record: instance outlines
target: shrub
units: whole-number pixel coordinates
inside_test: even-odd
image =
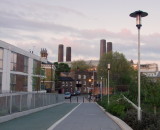
[[[124,117],[125,113],[125,106],[121,104],[116,103],[112,103],[108,105],[106,110],[114,115],[119,117],[122,118]]]
[[[132,109],[133,110],[128,110],[130,111],[126,112],[126,117],[125,115],[124,121],[135,130],[159,130],[160,126],[159,128],[160,124],[160,118],[152,114],[147,113],[143,112],[142,113],[142,119],[140,123],[137,119],[137,111]]]

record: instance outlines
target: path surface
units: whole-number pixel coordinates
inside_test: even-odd
[[[112,120],[96,105],[98,104],[92,103],[83,103],[76,109],[66,118],[54,128],[52,129],[55,130],[121,130],[121,128]]]
[[[26,116],[20,117],[16,119],[11,120],[3,123],[0,123],[0,130],[46,130],[53,124],[58,120],[68,113],[70,111],[79,104],[75,103],[73,104],[64,103],[64,104],[56,106],[34,113],[31,114]]]

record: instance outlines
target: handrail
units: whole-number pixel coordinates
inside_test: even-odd
[[[131,101],[123,95],[122,95],[125,100],[129,103],[137,110],[138,110],[138,106],[136,105]]]

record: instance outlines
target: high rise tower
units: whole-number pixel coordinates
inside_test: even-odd
[[[66,47],[66,62],[70,62],[71,60],[71,47]]]
[[[106,55],[106,41],[107,40],[104,39],[100,40],[100,57],[104,55],[105,53]]]
[[[107,53],[110,52],[112,52],[112,42],[107,42]]]
[[[63,44],[59,44],[58,53],[58,62],[63,62]]]

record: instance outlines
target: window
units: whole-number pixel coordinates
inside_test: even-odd
[[[70,86],[72,86],[72,82],[70,82]]]
[[[15,74],[11,74],[10,77],[10,90],[13,92],[17,91],[16,90],[16,75]]]
[[[33,62],[33,74],[37,74],[36,75],[40,74],[41,68],[40,70],[41,65],[39,61],[35,60]]]
[[[83,85],[86,85],[86,81],[84,81]]]
[[[23,82],[24,86],[23,86],[25,91],[27,91],[28,83],[28,77],[26,76],[24,76],[24,84]]]
[[[12,52],[11,55],[11,70],[16,71],[17,61],[17,54],[14,52]]]
[[[0,93],[2,93],[2,72],[0,72]]]
[[[65,82],[62,82],[62,86],[65,86]]]
[[[78,79],[81,79],[81,75],[78,75]]]
[[[4,49],[0,48],[0,69],[3,69],[3,50]]]
[[[79,84],[79,81],[76,81],[76,84]]]
[[[86,79],[86,75],[83,75],[83,79]]]
[[[66,86],[68,86],[68,82],[66,82]]]
[[[24,56],[24,72],[27,73],[28,71],[28,57]]]
[[[93,77],[95,76],[91,76],[91,79],[95,78]]]
[[[40,77],[34,77],[33,75],[32,80],[32,90],[35,91],[39,91],[40,89]]]

